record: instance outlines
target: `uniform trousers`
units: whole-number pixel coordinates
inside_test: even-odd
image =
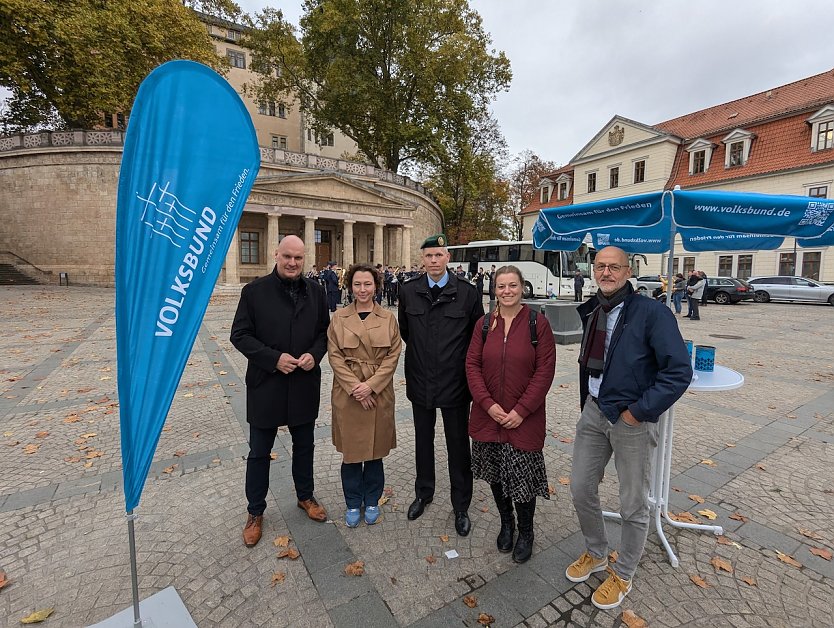
[[[468,420],[470,407],[468,403],[460,406],[440,408],[443,420],[448,459],[448,465],[451,488],[451,502],[455,512],[467,512],[472,499],[473,483],[470,442],[468,432]],[[416,467],[415,493],[417,497],[427,501],[433,499],[435,488],[435,456],[434,445],[436,414],[436,409],[412,404],[415,429]]]
[[[277,427],[269,428],[260,428],[250,425],[250,451],[247,459],[246,478],[245,483],[249,514],[256,516],[262,515],[266,507],[266,498],[269,487],[270,454],[277,434]],[[313,470],[314,436],[315,421],[289,428],[292,439],[292,475],[298,500],[304,501],[313,497],[314,485]]]
[[[574,505],[583,535],[587,551],[597,559],[608,556],[609,546],[599,498],[599,484],[602,480],[605,468],[613,453],[619,483],[620,513],[622,518],[621,539],[618,559],[611,566],[621,578],[628,580],[632,578],[644,549],[650,521],[648,498],[652,457],[657,444],[658,424],[647,422],[632,427],[621,418],[612,424],[592,399],[588,398],[577,424],[570,487]]]

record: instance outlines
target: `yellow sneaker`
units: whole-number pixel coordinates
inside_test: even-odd
[[[611,609],[619,606],[631,589],[631,580],[623,580],[609,567],[605,568],[609,574],[608,578],[596,589],[592,596],[592,601],[593,605],[600,609]]]
[[[565,574],[567,579],[576,583],[586,581],[592,573],[600,572],[606,570],[608,566],[607,556],[596,560],[590,553],[586,551],[577,560],[567,567]]]

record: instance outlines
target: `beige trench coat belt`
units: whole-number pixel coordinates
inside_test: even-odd
[[[356,376],[363,382],[372,377],[380,365],[379,363],[363,360],[353,357],[345,357],[345,362],[349,365]],[[354,365],[359,365],[358,369],[354,368]]]

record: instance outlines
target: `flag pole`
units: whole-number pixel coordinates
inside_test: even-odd
[[[137,517],[131,509],[127,514],[129,541],[130,562],[132,589],[133,603],[134,621],[133,623],[134,627],[141,627],[142,623],[140,615],[137,566],[134,522]]]
[[[667,277],[666,300],[666,306],[672,310],[672,298],[673,284],[672,279],[674,256],[676,229],[673,215],[674,205],[674,192],[667,190],[664,194],[664,198],[668,192],[670,199],[670,246],[667,264]],[[680,189],[680,186],[675,186],[676,191]]]

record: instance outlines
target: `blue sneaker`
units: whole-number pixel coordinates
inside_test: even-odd
[[[357,508],[353,509],[347,509],[345,516],[345,522],[348,528],[354,528],[358,526],[360,521],[360,509]]]
[[[380,515],[380,510],[378,506],[368,506],[365,510],[365,521],[367,525],[373,525],[377,523],[379,519]]]

